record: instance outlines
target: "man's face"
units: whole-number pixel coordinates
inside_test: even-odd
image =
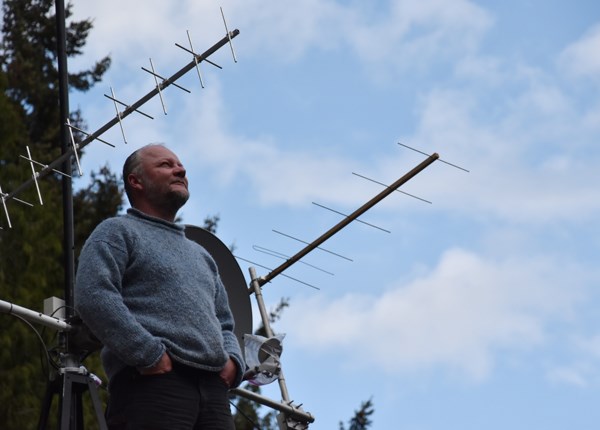
[[[167,206],[176,210],[183,206],[189,198],[188,183],[186,175],[186,171],[176,155],[167,148],[160,146],[152,146],[143,150],[141,157],[141,174],[139,179],[143,187],[144,196],[151,204],[161,207]]]

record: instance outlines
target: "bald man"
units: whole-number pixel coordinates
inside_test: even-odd
[[[132,153],[122,167],[125,190],[131,206],[125,215],[103,221],[88,238],[80,255],[75,286],[75,308],[85,323],[103,344],[102,361],[109,380],[109,399],[107,411],[107,424],[111,430],[142,429],[164,430],[234,429],[228,398],[228,390],[241,384],[245,366],[234,330],[234,322],[216,264],[209,254],[198,244],[186,238],[183,226],[175,223],[176,213],[189,199],[188,182],[185,168],[174,153],[162,145],[148,145]]]

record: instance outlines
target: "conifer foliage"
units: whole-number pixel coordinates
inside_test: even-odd
[[[374,409],[372,399],[362,402],[361,407],[356,411],[354,415],[349,421],[348,426],[348,430],[365,430],[369,429],[372,423],[371,419],[371,415],[374,413]],[[340,430],[346,430],[346,428],[340,421]]]
[[[57,59],[56,23],[53,0],[2,0],[2,28],[0,46],[0,183],[3,193],[10,193],[32,176],[31,165],[18,155],[26,155],[26,145],[30,148],[33,158],[47,165],[61,154]],[[62,197],[59,175],[51,175],[39,181],[44,205],[40,205],[37,193],[33,185],[16,197],[36,205],[28,207],[13,200],[7,202],[12,229],[0,205],[0,300],[41,311],[44,298],[53,296],[64,297]],[[24,430],[36,428],[49,371],[40,340],[29,326],[13,316],[0,314],[0,420],[0,428]],[[74,213],[87,215],[75,220],[78,241],[85,239],[93,227],[108,214],[116,214],[122,203],[122,195],[115,175],[105,169],[91,178],[93,183],[76,194]],[[67,54],[69,58],[81,54],[93,25],[89,20],[75,22],[71,20],[72,5],[67,5]],[[70,91],[86,91],[101,79],[110,64],[110,57],[104,57],[88,69],[69,74]],[[48,346],[55,342],[55,333],[35,326]],[[71,112],[71,121],[82,126],[81,112]]]

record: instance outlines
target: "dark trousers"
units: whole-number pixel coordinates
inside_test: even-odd
[[[110,430],[234,430],[235,428],[229,405],[228,388],[217,373],[204,371],[174,363],[172,371],[165,374],[142,376],[134,368],[126,368],[110,380],[107,414],[107,422]]]

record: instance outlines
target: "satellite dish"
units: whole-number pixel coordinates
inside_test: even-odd
[[[206,249],[216,262],[223,283],[227,292],[229,304],[235,321],[235,327],[234,332],[243,351],[244,349],[244,334],[252,334],[252,311],[250,297],[242,271],[235,258],[227,246],[214,235],[205,229],[195,226],[189,225],[185,225],[185,233],[187,238],[199,244]]]

